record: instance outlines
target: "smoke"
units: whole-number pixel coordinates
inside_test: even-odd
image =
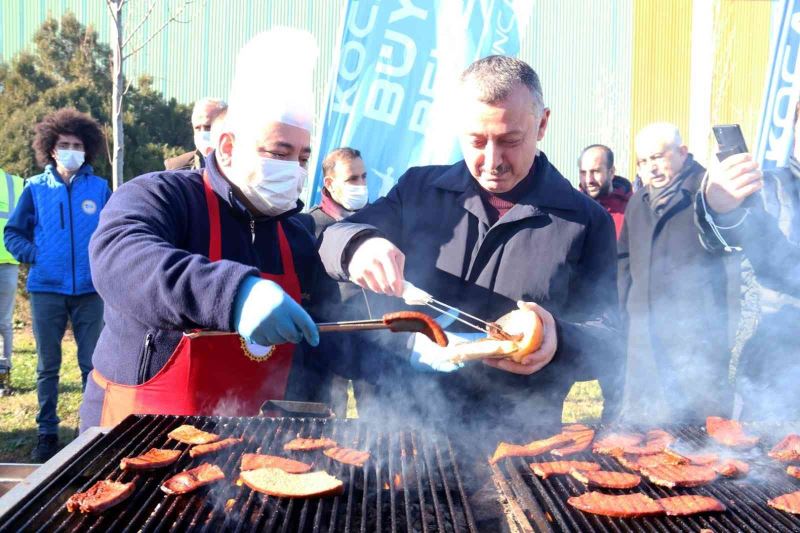
[[[234,417],[241,416],[245,411],[245,403],[237,397],[239,395],[235,392],[231,391],[217,401],[211,413],[212,416]]]

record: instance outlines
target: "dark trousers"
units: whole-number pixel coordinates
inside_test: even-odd
[[[54,293],[36,292],[30,294],[33,329],[37,351],[37,392],[39,407],[39,412],[36,418],[39,434],[57,434],[58,425],[60,421],[57,415],[58,387],[62,353],[61,344],[66,330],[67,320],[71,322],[77,346],[77,356],[82,379],[82,390],[85,389],[88,375],[92,368],[92,355],[103,326],[103,301],[97,293],[75,296]]]

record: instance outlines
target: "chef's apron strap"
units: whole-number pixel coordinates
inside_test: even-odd
[[[291,247],[283,229],[281,222],[278,222],[278,230],[279,248],[281,255],[283,274],[285,276],[296,276],[296,274]]]
[[[203,182],[209,218],[209,248],[208,257],[212,262],[222,260],[221,241],[221,229],[219,207],[218,200],[209,179],[207,171],[203,169]]]

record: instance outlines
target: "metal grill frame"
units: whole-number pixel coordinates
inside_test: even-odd
[[[162,531],[393,531],[478,531],[469,503],[454,449],[446,437],[410,431],[378,432],[374,426],[356,421],[288,418],[244,418],[156,415],[132,415],[104,436],[91,441],[0,519],[0,531]],[[269,497],[233,483],[238,476],[241,453],[258,451],[310,462],[345,482],[344,495],[326,498],[294,499]],[[135,478],[137,485],[133,495],[117,506],[95,516],[67,512],[64,505],[69,495],[86,490],[101,478],[127,482]],[[188,446],[167,438],[167,433],[183,423],[226,436],[244,436],[246,445],[198,459],[189,458]],[[329,436],[344,446],[371,451],[372,459],[362,468],[341,464],[317,452],[283,452],[283,444],[298,435],[306,437]],[[168,477],[206,461],[219,465],[226,474],[226,480],[183,496],[167,496],[158,488]],[[184,450],[177,462],[166,469],[138,473],[119,470],[120,459],[143,453],[153,447]],[[224,504],[232,498],[235,503],[227,510]],[[399,487],[395,485],[396,474],[402,481]]]
[[[561,460],[594,461],[604,470],[631,472],[612,457],[588,451],[566,457],[557,457],[548,453],[532,458],[506,458],[491,467],[493,481],[503,499],[511,529],[522,531],[544,531],[549,532],[574,531],[697,532],[704,528],[718,533],[724,531],[751,532],[800,531],[800,517],[768,507],[767,500],[783,494],[800,490],[800,483],[785,473],[786,464],[768,458],[765,453],[787,433],[797,432],[797,426],[758,424],[748,430],[763,437],[758,446],[749,452],[738,452],[713,445],[702,426],[675,426],[664,428],[677,438],[681,451],[725,451],[728,455],[741,457],[751,465],[751,474],[738,480],[721,477],[711,484],[699,487],[671,489],[654,485],[643,477],[640,486],[630,490],[592,489],[568,475],[555,475],[543,480],[531,472],[529,463]],[[654,498],[688,494],[696,494],[714,497],[726,505],[727,511],[720,513],[705,513],[681,517],[662,516],[631,518],[615,518],[581,512],[567,504],[567,498],[585,493],[590,490],[596,490],[609,494],[626,494],[640,492]],[[596,439],[609,432],[647,432],[641,428],[620,428],[595,426]]]

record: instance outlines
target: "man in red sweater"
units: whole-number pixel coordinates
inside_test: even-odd
[[[614,155],[611,149],[603,145],[596,144],[585,147],[578,160],[581,190],[603,206],[609,213],[614,221],[616,233],[618,239],[623,224],[625,209],[632,194],[632,187],[628,180],[619,176],[615,176]]]

